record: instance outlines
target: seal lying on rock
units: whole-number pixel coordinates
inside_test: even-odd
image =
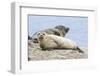
[[[64,37],[66,34],[67,32],[68,34],[69,28],[62,25],[59,25],[53,28],[42,30],[38,32],[37,32],[34,34],[33,34],[32,38],[34,43],[35,43],[39,42],[37,40],[37,33],[41,32],[45,32],[46,34],[50,34],[60,36]]]
[[[41,32],[37,34],[40,45],[40,46],[43,50],[47,50],[50,49],[48,50],[53,49],[72,49],[78,51],[82,53],[84,53],[76,44],[76,43],[71,40],[67,38],[61,37],[59,36],[46,34],[45,32]]]

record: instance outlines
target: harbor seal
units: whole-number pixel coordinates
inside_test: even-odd
[[[40,32],[45,32],[46,34],[50,34],[64,37],[66,34],[67,32],[68,34],[69,28],[70,27],[66,27],[62,25],[57,25],[56,27],[43,30],[40,31],[33,34],[32,39],[34,43],[35,43],[39,42],[37,40],[37,34]]]
[[[43,50],[47,50],[50,49],[48,50],[53,49],[70,49],[78,51],[82,53],[84,53],[76,44],[75,42],[70,39],[58,36],[54,35],[49,35],[44,32],[41,32],[37,34],[40,45],[40,46]]]

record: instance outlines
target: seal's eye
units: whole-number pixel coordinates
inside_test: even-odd
[[[44,32],[43,35],[45,35]]]

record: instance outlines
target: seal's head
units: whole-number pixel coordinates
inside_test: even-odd
[[[62,25],[59,25],[54,28],[57,29],[58,29],[61,37],[62,35],[64,37],[66,34],[67,32],[68,34],[69,28],[70,27],[66,27]]]
[[[37,35],[37,36],[39,40],[39,41],[43,40],[46,34],[45,32],[39,32]]]
[[[64,31],[67,33],[69,31],[69,27],[66,27],[62,25],[57,25],[59,26],[54,27],[59,30]]]

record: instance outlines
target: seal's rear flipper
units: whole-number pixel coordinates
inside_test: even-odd
[[[81,53],[84,53],[84,51],[82,51],[79,47],[75,48]]]

